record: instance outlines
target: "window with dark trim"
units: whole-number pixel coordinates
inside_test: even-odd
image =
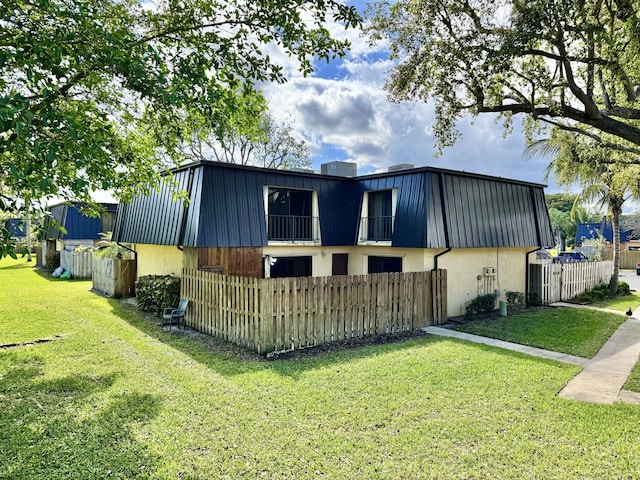
[[[312,256],[299,256],[297,257],[274,257],[271,259],[270,272],[270,278],[295,277],[303,277],[312,276]]]
[[[314,220],[312,214],[312,191],[269,187],[268,192],[268,204],[267,209],[268,239],[278,241],[297,241],[314,240]]]
[[[392,190],[368,191],[367,230],[367,240],[380,241],[388,241],[392,239],[393,218],[392,207]]]
[[[109,232],[113,232],[115,221],[116,211],[104,211],[101,216],[101,232],[104,233]]]
[[[332,256],[332,275],[348,275],[348,253],[333,253]]]
[[[368,256],[368,273],[372,274],[375,273],[389,273],[402,272],[402,257]]]

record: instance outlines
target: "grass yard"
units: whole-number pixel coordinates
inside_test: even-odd
[[[627,311],[630,307],[634,311],[640,304],[640,292],[632,292],[631,294],[610,299],[594,302],[591,306],[616,310],[623,312]]]
[[[0,345],[60,335],[57,341],[0,349],[0,478],[15,479],[175,478],[358,479],[479,478],[634,478],[640,476],[640,443],[636,440],[640,407],[621,404],[604,406],[557,399],[556,394],[579,368],[466,342],[427,336],[402,342],[340,351],[294,360],[242,360],[229,353],[212,351],[182,335],[164,332],[118,302],[89,293],[90,282],[52,280],[34,271],[22,260],[0,259],[0,295],[4,300],[0,315]]]
[[[476,320],[470,323],[455,328],[457,330],[469,333],[573,355],[586,358],[592,358],[600,349],[618,327],[626,320],[626,316],[611,313],[579,308],[551,307],[536,311],[523,313],[510,316]]]

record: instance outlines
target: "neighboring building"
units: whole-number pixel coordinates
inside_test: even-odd
[[[25,226],[24,221],[20,218],[10,218],[7,222],[7,226],[11,239],[15,241],[23,241],[26,239]]]
[[[609,244],[613,244],[613,227],[611,222],[604,217],[600,223],[582,223],[577,225],[576,240],[576,246],[584,248],[588,246],[591,241],[603,238]],[[622,250],[640,250],[640,243],[637,230],[626,225],[623,218],[620,228],[620,242]]]
[[[47,251],[55,251],[70,250],[81,245],[93,245],[101,239],[100,233],[105,233],[113,230],[118,205],[114,203],[100,203],[105,210],[100,217],[87,217],[81,211],[82,204],[65,202],[46,207],[56,225],[64,227],[65,231],[52,227],[47,230],[43,244],[43,260]]]
[[[113,235],[114,240],[134,244],[138,261],[138,275],[180,273],[183,267],[219,271],[227,274],[255,277],[354,275],[383,272],[402,272],[444,269],[448,271],[447,299],[449,315],[463,314],[465,304],[480,294],[497,292],[502,299],[507,290],[525,292],[529,254],[553,241],[542,185],[427,167],[350,178],[279,170],[272,170],[212,162],[200,162],[179,168],[172,173],[179,188],[188,192],[189,204],[172,200],[171,186],[164,185],[159,192],[137,198],[132,204],[120,206]]]

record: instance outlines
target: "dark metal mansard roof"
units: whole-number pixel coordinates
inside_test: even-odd
[[[179,189],[188,192],[189,204],[173,199],[174,186],[164,185],[156,192],[138,197],[130,204],[120,204],[112,238],[120,242],[197,247],[254,247],[267,245],[264,195],[266,187],[282,187],[317,191],[321,236],[323,246],[356,246],[362,202],[366,191],[396,188],[397,194],[392,245],[396,247],[419,248],[475,248],[540,246],[553,243],[551,227],[543,192],[544,185],[462,172],[428,167],[351,178],[241,166],[215,162],[199,162],[176,169],[173,175]]]

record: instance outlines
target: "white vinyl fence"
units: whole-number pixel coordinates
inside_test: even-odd
[[[60,265],[66,270],[71,272],[73,278],[82,279],[88,279],[92,278],[92,252],[88,250],[65,250],[60,251]]]
[[[613,270],[613,261],[608,261],[595,262],[554,263],[550,264],[530,264],[529,301],[533,303],[548,304],[560,301],[571,300],[577,295],[602,284],[608,284],[611,278]]]

